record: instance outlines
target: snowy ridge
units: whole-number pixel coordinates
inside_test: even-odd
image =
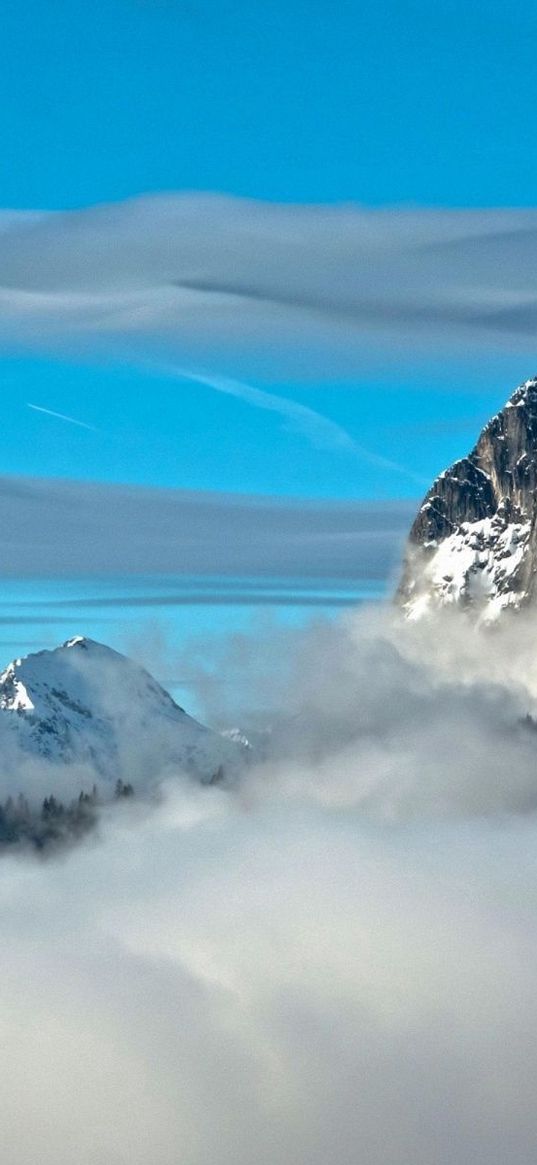
[[[146,670],[112,649],[83,637],[76,637],[52,651],[42,651],[14,661],[0,674],[0,734],[3,756],[8,756],[12,765],[18,758],[32,757],[44,762],[82,766],[92,777],[107,781],[124,780],[147,783],[163,773],[185,772],[205,781],[216,779],[234,771],[242,762],[244,751],[239,742],[227,740],[203,726],[184,712]]]
[[[494,621],[505,607],[519,605],[526,593],[516,587],[517,576],[527,550],[530,531],[530,522],[504,522],[497,516],[472,523],[463,523],[459,530],[445,538],[435,550],[423,571],[423,582],[415,597],[410,596],[405,605],[409,619],[419,618],[435,605],[449,605],[472,603],[483,606],[482,618],[486,621]]]
[[[472,608],[481,622],[494,622],[506,609],[515,610],[535,598],[537,565],[537,379],[532,377],[518,388],[502,410],[485,425],[473,452],[439,475],[424,499],[410,533],[403,576],[398,596],[409,619],[418,619],[435,608],[448,606]]]

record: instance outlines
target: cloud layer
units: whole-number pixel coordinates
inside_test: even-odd
[[[82,483],[58,480],[5,477],[0,478],[0,521],[3,532],[3,574],[13,577],[118,574],[240,575],[254,577],[282,576],[306,579],[384,580],[396,568],[403,540],[411,522],[416,505],[406,502],[321,502]]]
[[[534,923],[535,831],[514,829],[478,826],[470,833],[447,827],[412,833],[376,829],[340,814],[262,812],[230,815],[224,804],[174,795],[157,819],[106,829],[102,844],[39,868],[8,860],[3,867],[1,976],[4,999],[2,1037],[7,1066],[3,1083],[3,1140],[10,1163],[25,1165],[38,1143],[43,1165],[66,1165],[75,1157],[82,1165],[155,1164],[222,1165],[325,1164],[409,1165],[456,1165],[470,1159],[478,1165],[528,1165],[536,1139],[534,1105],[537,938]]]
[[[354,373],[369,362],[406,361],[431,352],[460,357],[470,353],[515,352],[530,356],[537,319],[537,212],[530,210],[473,210],[363,209],[359,207],[281,206],[206,194],[147,196],[119,204],[47,214],[5,212],[0,222],[0,336],[7,347],[70,348],[156,360],[173,359],[195,372],[280,376]]]
[[[534,651],[537,629],[531,620],[485,640],[455,620],[422,631],[364,613],[335,629],[319,628],[271,644],[256,640],[242,653],[243,687],[236,697],[244,712],[259,700],[280,744],[236,789],[198,788],[176,773],[151,807],[140,798],[103,816],[99,835],[57,861],[2,857],[0,976],[1,990],[3,1145],[11,1165],[26,1165],[38,1145],[42,1165],[148,1165],[252,1165],[327,1165],[461,1165],[528,1165],[537,1135],[535,1104],[537,990],[535,730],[519,721],[535,700],[535,677],[523,667]]]

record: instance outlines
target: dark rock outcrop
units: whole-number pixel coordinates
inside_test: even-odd
[[[488,619],[495,618],[506,607],[516,608],[532,599],[536,590],[537,552],[537,378],[532,378],[519,387],[504,407],[484,428],[473,451],[438,477],[425,497],[410,532],[403,576],[397,596],[409,616],[416,618],[432,606],[450,604],[473,605]]]

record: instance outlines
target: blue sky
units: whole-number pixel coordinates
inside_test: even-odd
[[[365,207],[531,207],[537,185],[534,78],[537,13],[533,4],[452,0],[358,3],[354,0],[264,0],[111,0],[95,7],[79,0],[0,0],[2,43],[0,47],[0,205],[21,211],[72,209],[163,191],[207,191],[288,204],[354,204]],[[340,375],[337,364],[296,376],[296,360],[273,381],[266,372],[253,386],[315,412],[347,435],[350,442],[318,442],[282,414],[184,378],[179,382],[160,365],[83,350],[52,351],[19,342],[3,344],[0,369],[4,392],[0,445],[2,473],[267,495],[351,499],[419,498],[434,474],[469,447],[483,422],[520,379],[536,371],[526,355],[506,345],[499,356],[459,351],[448,360],[433,348],[425,359],[385,360],[380,346],[374,367]],[[223,372],[244,379],[243,359],[230,345]],[[80,425],[49,415],[54,412],[81,421]]]
[[[109,0],[92,6],[80,0],[3,1],[0,89],[2,132],[2,185],[5,205],[63,207],[115,199],[150,190],[199,188],[285,201],[357,200],[366,204],[404,202],[457,206],[531,204],[536,175],[534,140],[534,50],[537,19],[533,3],[477,0],[383,0],[371,5],[352,0],[262,0]]]
[[[366,205],[531,206],[537,182],[533,56],[537,23],[535,5],[482,2],[399,0],[369,5],[350,0],[264,0],[110,0],[96,7],[78,0],[30,0],[24,5],[2,0],[2,45],[0,49],[1,205],[16,208],[78,207],[160,190],[208,190],[286,202],[355,202]],[[189,389],[130,368],[20,358],[0,365],[9,403],[1,440],[4,471],[71,475],[208,488],[355,496],[419,492],[419,485],[403,474],[382,472],[347,455],[314,451],[270,416],[196,386]],[[392,370],[373,385],[357,377],[354,393],[338,391],[338,383],[286,384],[287,395],[322,412],[426,479],[467,444],[474,418],[483,418],[528,368],[513,359],[512,370],[488,368],[486,381],[460,366],[442,380],[443,368]],[[102,431],[96,436],[26,412],[24,403],[34,403],[87,419]],[[428,420],[453,422],[444,433],[410,429]]]
[[[3,361],[2,372],[6,394],[0,443],[3,472],[135,483],[178,488],[319,497],[416,497],[435,474],[443,459],[453,459],[487,418],[490,392],[478,394],[464,386],[455,394],[419,381],[375,383],[358,395],[346,385],[290,385],[290,396],[339,424],[370,451],[400,464],[400,471],[378,465],[345,448],[319,448],[284,424],[278,414],[263,412],[202,385],[177,382],[155,372],[150,375],[131,366],[84,365],[33,358],[12,358]],[[74,425],[39,410],[43,407],[82,422]],[[400,404],[405,388],[413,403],[406,414]]]

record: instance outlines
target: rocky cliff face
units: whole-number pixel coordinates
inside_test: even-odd
[[[403,575],[398,596],[408,617],[416,619],[435,607],[451,605],[474,607],[479,618],[492,622],[507,608],[515,609],[529,602],[537,593],[537,377],[521,385],[503,408],[484,428],[473,451],[438,477],[425,497],[410,532]]]

